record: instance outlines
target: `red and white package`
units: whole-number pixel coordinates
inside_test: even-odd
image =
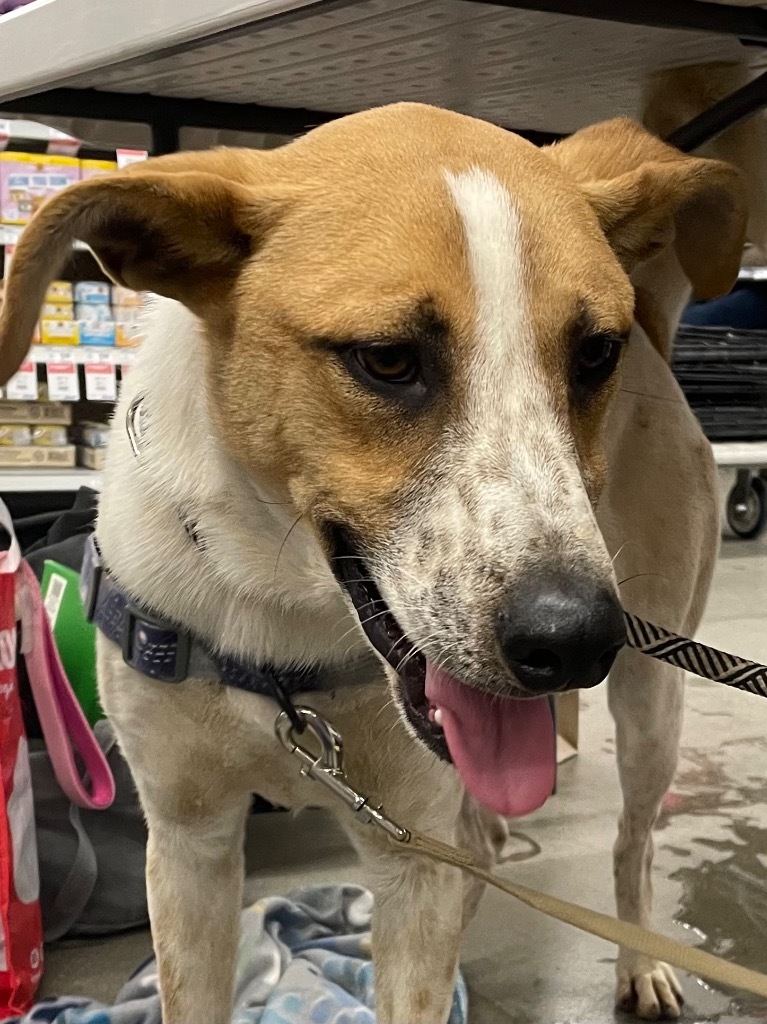
[[[39,900],[39,881],[32,788],[27,744],[17,683],[16,660],[16,570],[20,559],[15,541],[10,551],[0,553],[0,777],[2,781],[0,788],[0,1020],[23,1013],[31,1005],[41,977],[43,940]]]

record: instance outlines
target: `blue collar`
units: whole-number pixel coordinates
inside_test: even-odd
[[[125,663],[143,675],[165,683],[179,683],[189,678],[209,679],[240,690],[273,698],[287,711],[292,695],[325,689],[322,666],[276,666],[268,664],[251,664],[214,649],[178,624],[164,620],[132,599],[103,565],[95,536],[91,535],[87,540],[80,582],[80,590],[87,619],[121,648]]]

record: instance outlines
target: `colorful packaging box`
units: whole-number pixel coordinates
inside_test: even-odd
[[[118,323],[116,326],[116,338],[115,343],[117,347],[132,348],[138,347],[141,343],[143,339],[143,332],[141,323],[131,324]]]
[[[80,345],[80,333],[78,323],[70,319],[55,320],[51,319],[42,319],[40,323],[40,340],[43,345]]]
[[[127,308],[132,307],[141,308],[144,301],[144,297],[143,293],[137,292],[125,287],[117,285],[113,285],[111,291],[112,304],[116,307]]]
[[[110,305],[110,286],[107,282],[99,281],[79,281],[74,284],[74,299],[76,303],[101,304]]]
[[[73,287],[71,282],[67,281],[52,281],[47,287],[45,299],[45,303],[73,303]]]
[[[13,152],[2,152],[0,156],[0,220],[12,224],[26,224],[48,198],[80,179],[80,160],[72,157],[43,154],[32,154]]]
[[[41,320],[70,320],[74,319],[74,307],[72,303],[60,302],[46,302],[42,307],[40,315]]]
[[[112,310],[108,304],[102,303],[97,303],[79,302],[75,307],[75,319],[90,324],[99,324],[113,321]]]
[[[114,347],[116,343],[116,329],[114,321],[90,322],[86,320],[78,320],[79,334],[79,341],[81,345],[104,346]]]

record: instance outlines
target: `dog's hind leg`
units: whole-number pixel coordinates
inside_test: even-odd
[[[648,339],[639,333],[632,337],[623,376],[631,386],[619,395],[608,435],[611,439],[609,481],[599,508],[599,522],[614,558],[623,604],[633,613],[688,636],[699,626],[718,550],[718,516],[716,471],[709,446],[661,357],[650,349]],[[653,853],[652,830],[664,795],[675,773],[682,722],[684,677],[680,671],[632,650],[623,650],[616,661],[609,679],[609,702],[616,725],[618,763],[624,801],[614,859],[615,885],[619,917],[644,926],[651,926],[651,865]],[[618,1004],[647,1019],[679,1017],[681,1002],[678,985],[670,968],[622,949],[618,963]]]

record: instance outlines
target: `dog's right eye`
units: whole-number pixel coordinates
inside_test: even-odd
[[[353,357],[361,370],[371,379],[381,383],[395,385],[407,385],[415,383],[421,378],[421,366],[417,350],[413,345],[403,344],[388,345],[382,344],[367,345],[353,348]]]

